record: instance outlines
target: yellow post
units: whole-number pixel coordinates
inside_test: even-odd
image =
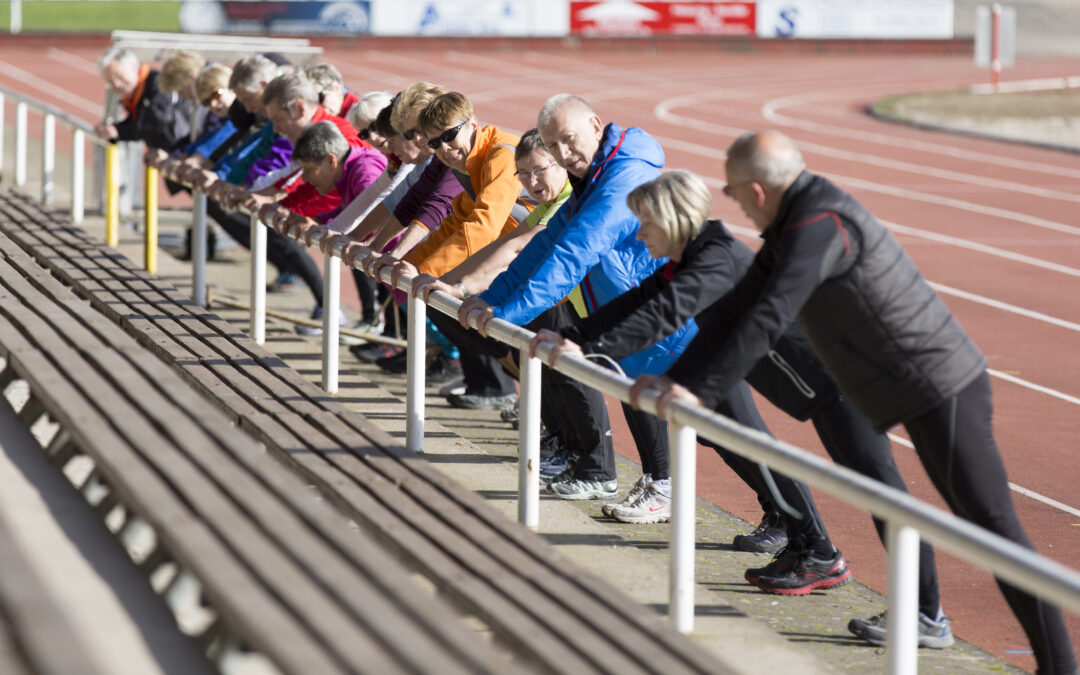
[[[108,247],[118,247],[119,231],[119,152],[117,144],[108,142],[105,147],[105,194],[104,198],[105,232],[105,242]]]
[[[146,170],[145,183],[145,235],[144,254],[146,270],[152,274],[156,274],[157,270],[158,235],[158,180],[159,173],[158,169],[148,166]]]

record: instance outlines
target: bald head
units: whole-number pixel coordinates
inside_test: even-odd
[[[729,147],[727,165],[729,173],[740,180],[753,180],[772,190],[785,191],[806,167],[800,152],[791,139],[777,131],[770,130],[761,132],[750,132],[742,135]]]

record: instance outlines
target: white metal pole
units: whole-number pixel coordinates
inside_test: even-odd
[[[888,671],[889,675],[917,675],[917,650],[919,562],[920,537],[918,531],[914,528],[889,522],[887,526],[888,578],[887,649]]]
[[[258,344],[265,344],[266,320],[266,257],[267,235],[266,229],[258,218],[257,213],[253,213],[250,218],[250,264],[251,286],[250,321],[252,339]]]
[[[520,413],[519,436],[519,507],[518,511],[519,523],[535,531],[539,524],[539,512],[540,412],[542,368],[539,359],[529,357],[528,350],[520,350]]]
[[[338,389],[339,341],[339,329],[338,316],[340,312],[340,280],[341,266],[338,259],[327,253],[324,258],[323,293],[322,377],[323,389],[329,393],[336,393]]]
[[[26,102],[18,101],[16,105],[15,174],[15,182],[16,186],[21,187],[25,185],[27,178],[27,120],[28,110]]]
[[[53,181],[55,166],[55,136],[56,120],[54,115],[46,114],[43,118],[42,161],[42,201],[45,205],[51,202],[54,185]]]
[[[692,631],[694,622],[695,541],[696,463],[696,429],[669,422],[669,434],[671,453],[672,499],[671,507],[672,521],[669,615],[678,631],[685,634]]]
[[[197,305],[206,307],[206,270],[207,252],[206,248],[207,220],[207,197],[205,193],[197,189],[193,191],[193,222],[191,248],[191,256],[193,267],[193,298]]]
[[[84,185],[85,159],[85,133],[80,129],[74,129],[72,137],[72,179],[71,192],[72,196],[71,207],[71,215],[74,223],[79,224],[83,221],[85,208]]]
[[[410,296],[407,305],[407,409],[406,448],[415,452],[423,452],[423,442],[425,402],[426,320],[426,305],[421,301],[413,297],[410,289]]]
[[[21,33],[22,15],[22,4],[21,0],[11,0],[10,15],[10,24],[9,29],[11,34],[13,35]]]

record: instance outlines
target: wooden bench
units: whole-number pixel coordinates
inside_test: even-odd
[[[305,477],[348,517],[389,545],[459,608],[483,621],[500,644],[551,671],[583,673],[602,672],[722,672],[721,664],[663,620],[562,556],[542,539],[499,514],[474,493],[454,483],[359,414],[350,411],[216,315],[196,305],[170,285],[143,272],[125,258],[89,240],[85,234],[25,198],[9,195],[0,200],[0,231],[4,231],[98,309],[175,367],[285,464]]]
[[[61,427],[44,450],[62,467],[79,455],[90,459],[94,468],[78,487],[121,540],[134,550],[133,557],[175,611],[182,629],[196,638],[222,667],[253,651],[285,673],[515,672],[530,665],[492,648],[448,606],[420,584],[378,541],[317,499],[297,476],[284,468],[183,381],[179,375],[41,267],[8,237],[0,235],[0,353],[5,360],[0,386],[20,379],[29,385],[30,397],[17,413],[28,428],[44,415]]]

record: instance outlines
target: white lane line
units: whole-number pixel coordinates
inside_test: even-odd
[[[66,104],[64,108],[72,112],[84,112],[91,113],[99,120],[103,112],[103,106],[67,92],[61,96],[56,85],[17,67],[4,62],[0,61],[0,74],[22,83],[47,95],[51,98]],[[73,110],[70,104],[74,104],[77,108]]]
[[[825,92],[818,92],[788,96],[771,100],[762,107],[761,113],[766,120],[776,124],[839,137],[846,139],[856,139],[873,143],[974,161],[982,163],[1052,175],[1056,177],[1080,178],[1080,170],[1071,167],[1021,160],[1004,156],[952,147],[939,142],[929,142],[838,126],[798,119],[780,114],[777,110],[796,105],[848,95],[843,89]]]
[[[1080,510],[1024,487],[1014,483],[1010,482],[1008,484],[1011,490],[1020,494],[1074,516],[1075,517],[1080,517]],[[892,441],[907,448],[914,449],[913,444],[907,439],[897,435],[889,433],[888,438]]]
[[[1075,277],[1080,277],[1080,269],[1003,249],[931,231],[910,227],[887,221],[880,221],[889,229],[902,234],[975,251],[1016,262]]]
[[[1075,405],[1080,406],[1080,398],[1040,385],[1025,380],[1003,372],[988,368],[987,371],[992,376],[1050,396]]]
[[[799,147],[804,152],[812,152],[829,157],[910,173],[921,176],[930,176],[985,188],[1019,193],[1028,196],[1036,196],[1080,204],[1080,194],[991,178],[883,157],[876,155],[845,150],[807,141],[799,141]],[[663,121],[692,128],[717,135],[738,137],[744,130],[672,113],[671,108],[721,98],[732,98],[730,91],[716,94],[691,95],[667,99],[655,107],[654,114]]]
[[[48,58],[85,73],[100,77],[100,73],[95,62],[89,60],[77,55],[51,46],[46,53]]]

